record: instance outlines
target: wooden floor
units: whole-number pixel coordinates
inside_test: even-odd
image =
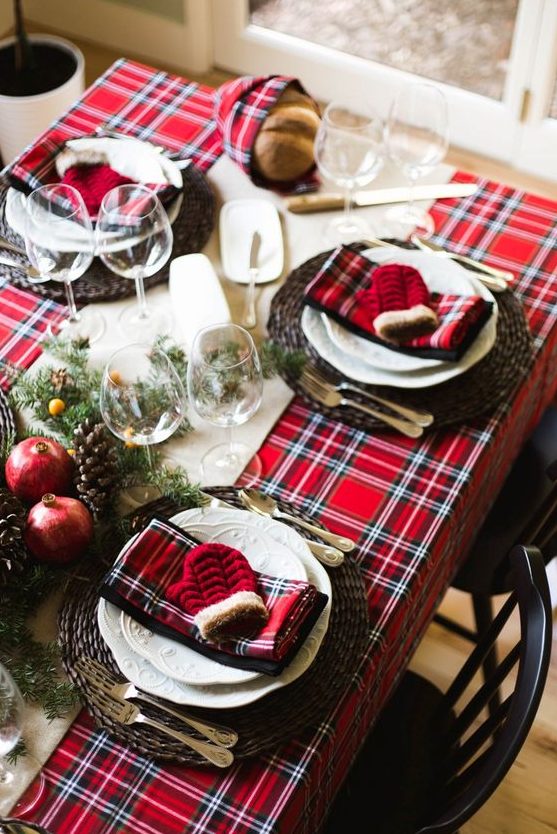
[[[554,629],[552,663],[545,692],[535,724],[525,745],[510,773],[492,798],[462,830],[462,834],[549,834],[557,831],[557,624]],[[442,686],[460,665],[469,648],[461,641],[434,624],[429,629],[410,666]],[[557,200],[557,183],[550,183],[514,170],[498,162],[452,148],[446,161],[456,166],[519,188],[535,192]],[[120,55],[101,46],[79,41],[86,58],[87,82],[91,83]],[[441,610],[448,615],[470,624],[469,602],[465,595],[455,591],[449,591]],[[214,87],[230,76],[222,71],[216,70],[203,76],[190,76]],[[172,71],[173,67],[160,63],[161,68]]]

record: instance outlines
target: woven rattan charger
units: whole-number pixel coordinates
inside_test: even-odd
[[[10,406],[7,395],[0,388],[0,438],[5,438],[11,435],[15,435],[16,429],[14,415]]]
[[[512,290],[495,296],[499,310],[496,341],[490,352],[469,370],[441,384],[425,388],[404,389],[399,387],[368,385],[358,382],[360,388],[400,403],[433,412],[435,419],[432,429],[469,420],[491,413],[503,402],[508,401],[521,381],[528,373],[533,363],[532,342],[522,305]],[[324,360],[309,343],[303,334],[301,323],[305,287],[324,263],[331,253],[326,251],[312,258],[293,271],[273,298],[268,326],[269,336],[276,342],[289,350],[301,350],[336,383],[344,379],[337,369]],[[358,429],[390,430],[383,422],[349,407],[328,408],[319,404],[318,410],[324,414]],[[310,399],[296,379],[287,376],[287,383],[315,408],[315,402]],[[364,398],[350,394],[351,398],[367,403]],[[397,245],[409,248],[413,246],[396,241]],[[365,245],[357,245],[361,252]]]
[[[328,630],[314,662],[302,676],[288,686],[274,691],[259,700],[242,707],[220,710],[183,707],[189,713],[233,727],[239,733],[239,740],[234,749],[235,758],[239,759],[272,750],[290,739],[297,737],[307,728],[317,726],[341,695],[353,677],[366,645],[369,628],[366,595],[359,569],[353,562],[346,560],[343,566],[330,571],[333,599]],[[208,764],[198,754],[156,730],[140,725],[124,726],[106,718],[89,699],[87,682],[79,677],[74,668],[77,659],[84,655],[98,659],[121,680],[122,676],[101,636],[97,623],[97,610],[100,580],[108,568],[96,566],[90,570],[90,581],[86,586],[81,581],[68,590],[59,620],[59,637],[64,667],[72,680],[80,687],[87,707],[98,725],[105,728],[117,739],[137,752],[151,757],[199,765]],[[179,508],[168,501],[158,501],[144,508],[137,516],[135,529],[141,529],[152,514],[172,516]],[[174,728],[189,732],[182,723],[141,702],[141,710]],[[232,504],[242,507],[234,488],[214,488],[208,491]],[[279,502],[281,509],[310,521],[307,515],[292,507]]]
[[[171,258],[158,273],[145,279],[145,289],[149,288],[168,280],[171,259],[182,255],[200,251],[208,240],[215,224],[215,198],[207,179],[202,172],[191,165],[182,171],[184,184],[182,204],[172,226],[174,238]],[[135,284],[132,280],[113,273],[96,257],[86,273],[72,285],[77,305],[117,300],[135,295]],[[65,304],[65,291],[62,283],[52,281],[40,284],[29,284],[24,271],[0,265],[0,274],[9,274],[10,282],[21,289],[29,290],[41,296]],[[4,182],[0,187],[0,236],[24,249],[24,241],[7,223],[4,209],[8,187]],[[28,265],[26,257],[9,252],[10,259]]]

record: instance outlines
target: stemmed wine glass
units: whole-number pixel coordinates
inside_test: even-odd
[[[430,214],[414,205],[412,195],[416,180],[430,171],[443,160],[448,147],[448,120],[446,99],[442,92],[430,83],[413,83],[401,89],[392,104],[386,127],[387,149],[389,158],[400,166],[408,181],[410,189],[410,195],[407,203],[393,208],[387,212],[387,219],[402,224],[404,238],[413,232],[423,237],[430,237],[434,230],[434,221]]]
[[[140,343],[136,343],[117,350],[110,358],[104,369],[101,385],[100,408],[103,420],[114,435],[130,445],[144,447],[151,467],[150,445],[164,442],[176,431],[186,414],[186,400],[184,388],[176,370],[166,353],[158,347]],[[128,490],[128,497],[140,504],[152,497],[149,488],[139,487]]]
[[[108,268],[117,274],[135,280],[137,304],[125,307],[119,318],[124,335],[135,340],[140,333],[141,338],[150,338],[170,330],[173,321],[169,311],[148,307],[145,294],[144,279],[157,273],[169,259],[172,250],[173,238],[172,229],[166,212],[155,193],[144,185],[130,184],[116,187],[107,193],[102,200],[96,225],[97,253]]]
[[[345,243],[371,236],[373,232],[369,224],[360,217],[356,217],[351,210],[354,190],[367,184],[375,178],[382,167],[384,150],[384,124],[380,117],[364,106],[337,101],[333,101],[326,107],[315,141],[315,158],[319,171],[327,178],[331,179],[344,189],[345,198],[343,215],[332,220],[326,228],[325,233],[329,241],[335,244]]]
[[[42,277],[65,283],[68,317],[61,323],[53,326],[66,339],[87,338],[90,343],[100,339],[105,329],[104,318],[91,305],[78,312],[71,283],[82,276],[92,262],[94,250],[94,237],[92,223],[82,198],[76,188],[63,184],[49,184],[34,190],[26,200],[25,239],[26,252],[31,263],[40,273]]]
[[[17,816],[30,810],[37,804],[43,793],[45,785],[44,775],[40,772],[30,787],[26,789],[23,798],[16,803],[15,797],[21,793],[24,787],[24,782],[20,773],[9,765],[4,758],[17,744],[21,736],[24,704],[21,694],[15,682],[5,666],[0,663],[0,817],[8,817],[10,810],[12,816]]]
[[[188,362],[187,383],[189,400],[198,415],[214,425],[226,428],[228,434],[227,441],[212,448],[202,457],[201,465],[204,483],[213,485],[233,483],[243,469],[246,482],[253,483],[261,474],[261,460],[244,444],[233,440],[232,428],[245,423],[257,410],[261,402],[263,383],[261,364],[253,339],[247,331],[233,323],[207,327],[199,331],[194,340]]]

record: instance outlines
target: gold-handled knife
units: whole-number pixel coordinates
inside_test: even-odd
[[[431,240],[422,238],[416,235],[412,235],[411,239],[414,244],[424,251],[430,252],[453,260],[465,266],[486,276],[490,276],[490,281],[494,282],[490,288],[497,292],[505,292],[508,288],[508,282],[514,281],[515,277],[512,272],[495,268],[473,259],[467,256],[452,252],[433,242]]]
[[[416,186],[412,189],[412,196],[408,187],[398,187],[357,192],[354,196],[353,201],[354,206],[361,207],[406,202],[411,195],[413,200],[440,199],[471,196],[479,189],[477,183],[448,183],[446,184],[432,184]],[[341,209],[345,203],[343,195],[336,193],[323,193],[319,193],[293,196],[285,199],[285,204],[288,210],[294,213],[309,213],[337,209]]]

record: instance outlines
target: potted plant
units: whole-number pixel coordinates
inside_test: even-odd
[[[84,90],[84,56],[77,47],[64,39],[46,34],[28,35],[25,28],[21,0],[13,0],[15,35],[0,42],[0,153],[5,165],[16,156],[78,97]]]

